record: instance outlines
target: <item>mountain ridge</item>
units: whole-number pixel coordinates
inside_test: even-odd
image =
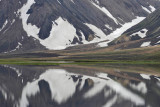
[[[26,51],[34,51],[50,49],[63,49],[70,46],[77,44],[81,44],[99,41],[114,31],[119,28],[124,24],[133,20],[138,16],[142,17],[146,17],[149,13],[148,11],[152,12],[153,8],[159,8],[160,2],[155,0],[147,0],[143,1],[137,0],[120,0],[122,1],[116,0],[115,1],[109,0],[79,0],[81,1],[73,0],[20,0],[22,1],[14,0],[2,0],[0,3],[0,8],[1,12],[0,17],[0,41],[1,39],[0,48],[0,52],[8,53],[17,51],[21,52]]]

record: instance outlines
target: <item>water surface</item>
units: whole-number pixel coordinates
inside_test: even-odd
[[[18,66],[0,65],[0,107],[160,107],[160,77],[155,74],[141,73],[127,72],[126,73],[127,69],[122,72],[121,69],[114,68],[106,69],[108,68],[102,69],[94,69],[85,67],[75,68],[71,67],[41,66]]]

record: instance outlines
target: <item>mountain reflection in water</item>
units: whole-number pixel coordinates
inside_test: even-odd
[[[8,66],[4,65],[0,67],[0,107],[159,107],[160,103],[160,78],[156,76],[144,74],[134,73],[128,73],[118,72],[119,75],[112,75],[108,73],[94,72],[90,74],[83,74],[80,72],[72,70],[71,71],[63,69],[56,68],[50,68],[27,66]],[[84,71],[85,73],[85,68]]]

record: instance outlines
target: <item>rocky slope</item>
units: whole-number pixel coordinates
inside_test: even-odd
[[[151,14],[144,20],[140,23],[127,30],[127,31],[122,34],[122,36],[121,36],[109,44],[112,44],[110,45],[122,43],[130,41],[135,41],[137,42],[132,42],[134,43],[127,46],[128,47],[144,47],[156,45],[160,44],[160,9],[157,10]]]
[[[118,36],[113,35],[108,37],[106,36],[113,32],[117,29],[132,21],[133,19],[137,19],[136,21],[127,27],[127,28],[137,23],[160,6],[160,1],[154,0],[93,0],[1,0],[0,3],[0,52],[4,52],[7,53],[17,51],[21,52],[28,51],[32,51],[50,49],[52,50],[57,49],[63,49],[74,44],[82,44],[91,42],[95,42],[99,41],[103,39],[107,39],[111,40]]]

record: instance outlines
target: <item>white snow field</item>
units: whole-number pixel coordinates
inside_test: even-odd
[[[120,36],[121,36],[121,34],[127,30],[129,28],[137,24],[143,20],[144,19],[146,18],[144,17],[135,17],[137,18],[131,21],[133,22],[129,22],[121,26],[123,27],[119,28],[118,28],[114,31],[112,31],[114,32],[106,36],[103,40],[109,40],[105,43],[106,42],[100,43],[96,46],[100,47],[98,46],[107,47],[108,45],[108,43],[112,41]]]
[[[142,9],[149,13],[151,13],[151,11],[145,7],[143,6],[142,5]]]
[[[139,47],[146,47],[150,46],[150,42],[151,44],[150,40],[149,42],[143,42],[141,46]]]
[[[142,38],[146,37],[146,33],[149,31],[147,29],[143,29],[138,32],[132,34],[131,36],[133,36],[137,35]]]
[[[42,45],[49,49],[57,50],[61,49],[65,49],[69,44],[70,46],[70,44],[77,35],[76,33],[76,29],[66,20],[61,18],[60,16],[57,20],[53,21],[52,28],[51,33],[50,31],[50,36],[46,39],[44,40],[40,39],[38,35],[40,28],[39,28],[36,26],[29,23],[30,24],[27,24],[27,20],[29,16],[30,15],[26,14],[27,12],[30,8],[35,2],[34,0],[28,0],[26,4],[19,10],[17,11],[21,14],[20,17],[22,20],[23,27],[24,29],[28,35],[29,36],[31,36],[39,40]],[[57,24],[54,23],[56,22]]]

